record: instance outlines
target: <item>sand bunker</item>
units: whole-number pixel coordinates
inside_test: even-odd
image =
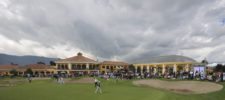
[[[170,81],[154,80],[139,80],[137,81],[133,81],[133,85],[134,84],[138,86],[149,86],[151,87],[163,89],[178,93],[187,94],[200,94],[212,92],[218,91],[222,89],[223,87],[224,86],[214,83],[208,82],[192,81]]]
[[[94,83],[94,79],[92,78],[90,78],[86,77],[88,78],[83,78],[75,80],[65,80],[66,83]]]

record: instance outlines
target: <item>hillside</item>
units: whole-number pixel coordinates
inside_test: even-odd
[[[59,58],[50,58],[46,57],[34,56],[20,56],[10,55],[4,54],[0,54],[0,65],[5,64],[11,64],[11,63],[20,65],[33,64],[39,62],[44,62],[45,64],[49,64],[50,61],[54,61],[58,59]]]

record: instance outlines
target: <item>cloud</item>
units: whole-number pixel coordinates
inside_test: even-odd
[[[58,57],[63,58],[72,56],[81,51],[90,57],[95,58],[97,57],[102,60],[111,59],[116,59],[131,62],[146,60],[153,56],[176,54],[180,54],[191,57],[199,61],[203,58],[207,57],[209,61],[214,62],[218,61],[223,62],[225,57],[220,54],[224,54],[224,50],[223,46],[225,35],[225,27],[222,23],[225,17],[225,2],[222,0],[190,0],[186,1],[176,0],[169,1],[159,0],[143,0],[139,1],[135,0],[90,0],[86,1],[82,0],[53,0],[55,1],[47,0],[1,0],[0,3],[0,43],[0,52],[9,54],[24,55],[31,54],[43,56]]]
[[[8,38],[2,35],[0,35],[0,41],[1,39],[0,46],[0,52],[9,53],[7,54],[24,55],[33,55],[49,57],[54,57],[58,58],[63,57],[63,58],[68,56],[69,55],[74,56],[72,55],[76,55],[74,51],[81,51],[83,50],[71,48],[71,46],[68,42],[68,44],[57,44],[53,46],[49,47],[47,47],[40,43],[36,41],[24,39],[18,40],[20,41],[15,41]],[[86,55],[91,57],[90,54],[86,54]]]

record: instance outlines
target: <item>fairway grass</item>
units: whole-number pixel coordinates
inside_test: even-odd
[[[224,88],[220,91],[215,92],[207,94],[193,94],[189,95],[179,94],[164,90],[154,88],[146,87],[140,87],[132,85],[132,81],[126,80],[121,81],[121,80],[117,83],[116,84],[114,80],[101,80],[102,82],[102,86],[103,94],[96,94],[94,93],[95,89],[94,84],[69,83],[61,85],[56,83],[54,80],[36,80],[31,83],[32,84],[27,83],[21,84],[15,86],[7,87],[0,87],[0,100],[225,100],[225,90]],[[225,83],[221,83],[221,85],[225,86]]]

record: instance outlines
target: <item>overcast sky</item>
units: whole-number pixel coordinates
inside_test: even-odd
[[[198,61],[200,61],[205,58],[211,62],[225,62],[225,0],[0,0],[0,53],[3,53],[17,55],[36,55],[40,56],[64,58],[74,56],[77,52],[81,52],[86,56],[96,59],[96,58],[104,60],[122,60],[130,62],[134,62],[145,59],[146,60],[152,56],[169,55],[181,55],[191,57]]]

